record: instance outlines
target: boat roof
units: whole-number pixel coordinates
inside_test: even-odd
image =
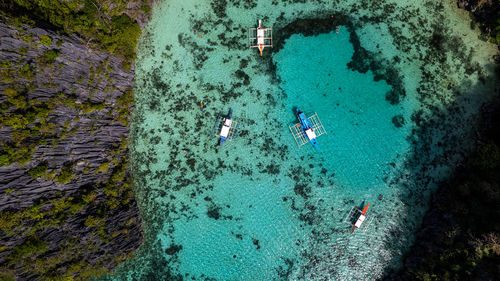
[[[262,26],[261,20],[259,20],[259,26],[256,28],[250,28],[248,29],[249,33],[249,47],[253,48],[254,47],[262,48],[265,47],[273,47],[272,38],[272,28],[270,27],[267,28]]]
[[[220,132],[221,137],[227,137],[229,134],[230,126],[224,126],[226,125],[222,126],[221,133]]]
[[[358,228],[360,228],[362,223],[363,223],[366,218],[366,216],[365,215],[361,215],[356,222],[355,225]]]
[[[310,140],[315,139],[317,137],[315,133],[312,129],[309,129],[305,130],[305,132],[307,136],[309,139]]]

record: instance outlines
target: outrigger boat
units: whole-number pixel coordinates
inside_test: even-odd
[[[366,212],[368,211],[368,207],[371,205],[369,204],[365,206],[365,207],[362,211],[357,208],[353,207],[349,213],[349,214],[346,219],[346,220],[350,219],[349,220],[353,218],[353,215],[359,212],[359,216],[357,218],[355,223],[353,225],[351,222],[352,227],[351,234],[357,229],[355,228],[360,228],[363,223],[368,220],[367,219]],[[372,221],[370,220],[366,223],[368,224]]]
[[[262,27],[262,22],[263,21],[259,20],[259,24],[257,28],[249,28],[249,44],[250,48],[252,48],[256,47],[259,49],[261,57],[265,47],[273,47],[272,42],[272,28],[268,28]]]
[[[239,127],[239,123],[232,119],[232,109],[230,109],[227,117],[223,117],[221,113],[218,114],[216,122],[213,128],[212,132],[215,136],[220,137],[219,145],[222,146],[225,141],[228,140],[230,141],[236,138],[238,131]]]
[[[314,132],[313,126],[309,120],[301,110],[297,109],[297,117],[299,121],[300,126],[303,132],[307,138],[316,149],[318,151],[320,150],[319,149],[317,141],[317,137],[315,131]]]
[[[220,146],[222,146],[224,141],[228,139],[229,137],[229,133],[232,123],[232,109],[230,109],[229,112],[228,116],[222,120],[223,124],[220,133],[221,138],[220,141]]]
[[[300,122],[292,126],[288,126],[298,146],[300,147],[309,142],[319,151],[317,140],[317,137],[327,133],[316,112],[308,117],[301,111],[297,108],[297,119]]]

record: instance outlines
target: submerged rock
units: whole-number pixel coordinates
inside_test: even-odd
[[[404,124],[405,126],[405,120],[403,116],[401,115],[397,115],[392,118],[392,123],[393,123],[395,127],[399,128],[403,126]]]
[[[170,247],[165,250],[165,253],[169,255],[173,255],[180,251],[183,248],[182,245],[173,245],[173,243]]]

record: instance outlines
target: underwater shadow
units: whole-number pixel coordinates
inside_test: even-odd
[[[479,143],[478,129],[480,125],[488,121],[484,111],[498,94],[499,65],[490,64],[486,67],[492,74],[482,79],[464,92],[459,91],[462,85],[457,85],[454,92],[455,100],[444,107],[428,106],[425,110],[418,110],[412,114],[412,134],[409,138],[412,148],[412,152],[404,166],[407,172],[403,174],[391,184],[408,186],[399,195],[399,200],[406,205],[405,213],[400,213],[401,221],[408,222],[407,217],[415,217],[415,213],[428,208],[433,197],[446,181],[450,178],[465,165],[464,161],[474,150]],[[400,269],[403,264],[405,269],[413,267],[431,251],[440,250],[436,248],[422,247],[425,241],[431,241],[450,228],[452,218],[445,211],[433,208],[418,216],[416,224],[407,224],[405,228],[393,227],[386,232],[390,235],[385,242],[385,248],[403,248],[409,243],[413,243],[408,252],[404,254],[402,262],[391,260],[388,264],[400,264],[398,268],[387,268],[381,280],[407,280],[412,277]],[[466,109],[471,106],[476,106],[476,112],[470,112]],[[406,238],[408,233],[414,233],[414,240]],[[399,255],[395,259],[402,259]]]

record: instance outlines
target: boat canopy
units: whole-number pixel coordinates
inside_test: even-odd
[[[258,28],[260,29],[257,29],[257,40],[259,45],[264,45],[265,43],[265,31],[266,30]]]
[[[316,135],[314,131],[312,130],[314,129],[309,129],[305,130],[305,132],[309,140],[315,139],[316,137]]]
[[[226,118],[224,122],[224,125],[222,126],[221,133],[220,132],[221,137],[227,137],[229,135],[229,131],[231,127],[232,121],[233,120],[229,119]]]
[[[365,221],[366,217],[365,215],[361,215],[356,222],[355,225],[358,228],[360,228],[363,222]]]

